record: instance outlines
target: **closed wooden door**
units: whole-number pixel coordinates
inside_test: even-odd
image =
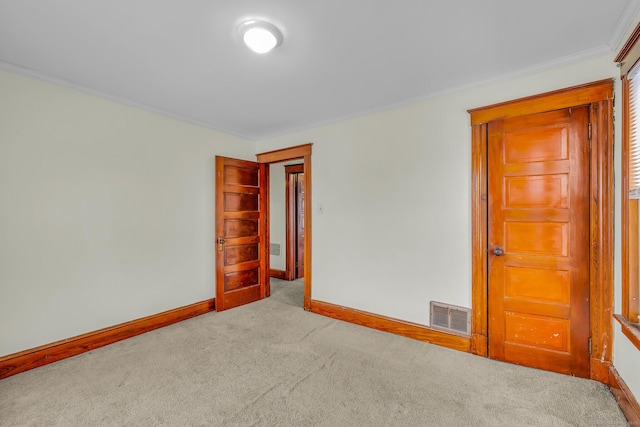
[[[489,356],[495,359],[582,377],[589,377],[589,111],[586,106],[490,122],[488,126],[488,207],[489,282],[488,297]]]
[[[216,156],[216,165],[216,310],[221,311],[264,298],[267,293],[267,247],[268,242],[266,222],[266,176],[265,165],[252,162]]]

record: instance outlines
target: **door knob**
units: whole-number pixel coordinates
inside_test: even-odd
[[[225,242],[225,239],[223,237],[219,237],[218,240],[218,251],[223,251],[223,246]]]
[[[495,246],[493,252],[495,256],[502,256],[504,253],[501,247],[499,246]]]

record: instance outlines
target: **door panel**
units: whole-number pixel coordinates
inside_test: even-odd
[[[545,223],[535,222],[513,221],[504,223],[504,248],[511,254],[526,254],[568,256],[568,224],[564,223],[555,223],[547,222]]]
[[[505,193],[505,208],[567,208],[568,195],[567,190],[567,175],[546,175],[544,176],[505,177],[506,188]]]
[[[259,228],[259,221],[254,219],[227,219],[224,223],[225,230],[224,235],[230,238],[235,237],[243,237],[254,236],[258,234]]]
[[[216,162],[216,310],[220,311],[264,298],[266,294],[267,248],[266,209],[264,185],[267,176],[264,165],[246,161],[226,158],[217,156]]]
[[[570,303],[569,298],[569,275],[568,271],[558,270],[552,270],[537,268],[524,268],[520,267],[506,266],[504,270],[505,278],[505,297],[512,299],[523,297],[531,301],[550,302],[554,302],[568,305]]]
[[[588,107],[580,107],[490,122],[488,126],[489,264],[489,357],[505,361],[585,377],[589,376],[588,340],[589,336],[589,223]],[[503,253],[494,251],[499,246]]]

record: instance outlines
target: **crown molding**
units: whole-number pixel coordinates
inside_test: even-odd
[[[251,133],[244,133],[227,129],[143,104],[124,98],[110,95],[63,80],[51,77],[23,67],[0,60],[0,69],[21,74],[51,83],[70,88],[80,92],[109,100],[205,128],[224,133],[252,142],[261,142],[274,138],[361,117],[411,105],[430,99],[499,82],[506,81],[520,77],[612,53],[612,49],[607,44],[595,48],[559,58],[554,60],[502,74],[486,79],[480,80],[440,91],[432,92],[356,112],[286,128],[273,132]],[[634,3],[640,3],[640,0],[629,0]]]
[[[626,5],[621,14],[609,40],[608,46],[613,50],[617,51],[623,41],[626,34],[630,29],[637,15],[640,11],[640,0],[628,0]]]
[[[176,120],[211,130],[223,133],[246,140],[249,142],[256,142],[257,135],[250,135],[217,126],[213,124],[183,116],[179,114],[164,110],[131,100],[124,97],[116,96],[99,91],[61,79],[49,76],[38,72],[6,61],[0,60],[0,69],[9,72],[33,78],[49,83],[67,88],[89,95],[108,100],[113,102],[142,110]]]
[[[348,114],[325,120],[285,129],[281,131],[265,134],[258,141],[263,142],[273,138],[295,133],[344,121],[362,117],[395,109],[416,104],[431,99],[447,95],[488,85],[502,82],[563,66],[595,58],[601,56],[612,54],[611,48],[607,45],[603,45],[598,47],[532,66],[505,73],[486,79],[480,80],[440,91],[432,92],[365,110],[356,113]]]

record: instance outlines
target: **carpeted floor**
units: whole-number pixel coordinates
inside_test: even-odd
[[[498,362],[316,315],[302,311],[302,281],[286,282],[272,280],[272,298],[220,313],[211,313],[21,374],[0,381],[0,425],[5,426],[195,426],[593,426],[623,426],[627,424],[608,388],[600,383]]]

